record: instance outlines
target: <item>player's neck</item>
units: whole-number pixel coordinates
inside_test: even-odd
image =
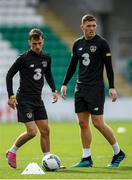
[[[32,48],[31,50],[33,53],[38,55],[41,54],[42,50],[38,52],[33,50]]]
[[[95,36],[90,37],[86,36],[84,36],[86,40],[90,40],[94,38]]]

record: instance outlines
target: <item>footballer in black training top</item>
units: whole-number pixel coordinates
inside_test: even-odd
[[[92,39],[91,40],[87,40],[83,37],[82,37],[77,40],[76,41],[73,46],[73,53],[71,62],[69,68],[67,72],[67,75],[65,79],[63,84],[66,85],[71,78],[74,73],[75,72],[78,61],[79,61],[79,71],[77,83],[91,86],[94,85],[104,85],[103,77],[103,73],[104,65],[106,66],[109,83],[110,88],[112,88],[114,87],[113,76],[113,70],[111,62],[111,52],[108,44],[106,40],[98,35],[94,35],[96,36]]]
[[[103,37],[99,36],[96,32],[97,25],[95,16],[89,15],[84,15],[82,18],[81,28],[83,32],[83,37],[79,38],[74,42],[73,47],[71,61],[68,68],[67,72],[62,85],[61,90],[62,97],[66,96],[67,89],[67,85],[74,73],[76,69],[78,62],[79,62],[78,76],[76,85],[75,90],[75,111],[77,114],[78,119],[78,123],[80,127],[80,134],[82,145],[82,158],[80,162],[71,167],[89,167],[93,165],[93,161],[92,161],[90,148],[92,140],[92,136],[89,123],[91,119],[93,124],[102,134],[111,145],[114,153],[112,160],[108,165],[108,167],[117,167],[124,158],[125,156],[124,152],[121,150],[110,127],[104,122],[103,118],[105,97],[104,84],[103,75],[104,68],[105,66],[109,85],[109,94],[113,102],[117,100],[117,94],[116,90],[114,86],[114,74],[112,64],[111,56],[111,52],[109,46],[107,42]]]
[[[58,93],[57,93],[51,70],[51,57],[46,53],[42,51],[44,41],[43,34],[40,29],[32,29],[29,33],[29,37],[28,41],[31,48],[26,52],[19,57],[18,58],[8,71],[6,79],[7,88],[9,100],[8,101],[9,106],[14,109],[17,107],[18,121],[24,123],[26,131],[17,137],[16,141],[11,148],[7,151],[6,156],[8,160],[8,164],[15,169],[17,167],[16,158],[16,151],[24,144],[31,139],[36,135],[38,129],[40,133],[40,143],[42,151],[44,156],[50,153],[50,142],[48,120],[47,113],[45,108],[44,103],[41,97],[42,90],[44,83],[44,76],[53,92],[53,103],[57,102],[58,98]],[[13,88],[13,76],[19,71],[20,80],[20,84],[19,88],[17,92],[17,96],[14,95]]]
[[[12,86],[12,82],[11,80],[15,74],[19,71],[20,75],[20,86],[18,90],[18,94],[21,94],[30,96],[34,97],[34,95],[38,95],[41,96],[42,88],[44,84],[44,75],[46,79],[53,92],[55,91],[55,84],[52,76],[51,69],[51,59],[49,55],[42,51],[39,55],[31,50],[29,50],[18,58],[14,64],[12,66],[8,72],[7,77],[7,88],[9,97],[14,94],[13,91]]]

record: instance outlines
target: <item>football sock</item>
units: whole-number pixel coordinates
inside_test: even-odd
[[[10,152],[17,153],[15,152],[19,149],[18,148],[16,145],[14,145],[9,149]]]
[[[46,152],[42,154],[45,156],[47,155],[50,154],[50,152]]]
[[[116,143],[112,145],[113,151],[116,156],[120,151],[120,148],[117,142]]]
[[[83,150],[82,158],[85,158],[91,156],[90,148],[83,148],[82,152]]]

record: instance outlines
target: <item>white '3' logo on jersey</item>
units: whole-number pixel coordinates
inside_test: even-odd
[[[88,66],[90,62],[89,55],[88,53],[85,53],[81,56],[83,57],[83,61],[82,62],[84,66]]]

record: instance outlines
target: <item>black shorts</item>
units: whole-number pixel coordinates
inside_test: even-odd
[[[102,115],[104,110],[105,94],[104,90],[104,86],[94,86],[90,87],[82,85],[76,85],[75,90],[75,111],[76,113],[85,112],[89,112],[90,114],[97,115]]]
[[[17,108],[18,122],[22,122],[25,123],[27,122],[39,120],[43,120],[48,119],[47,114],[43,101],[40,96],[35,95],[35,96],[19,95],[17,95],[17,103],[18,101]]]

